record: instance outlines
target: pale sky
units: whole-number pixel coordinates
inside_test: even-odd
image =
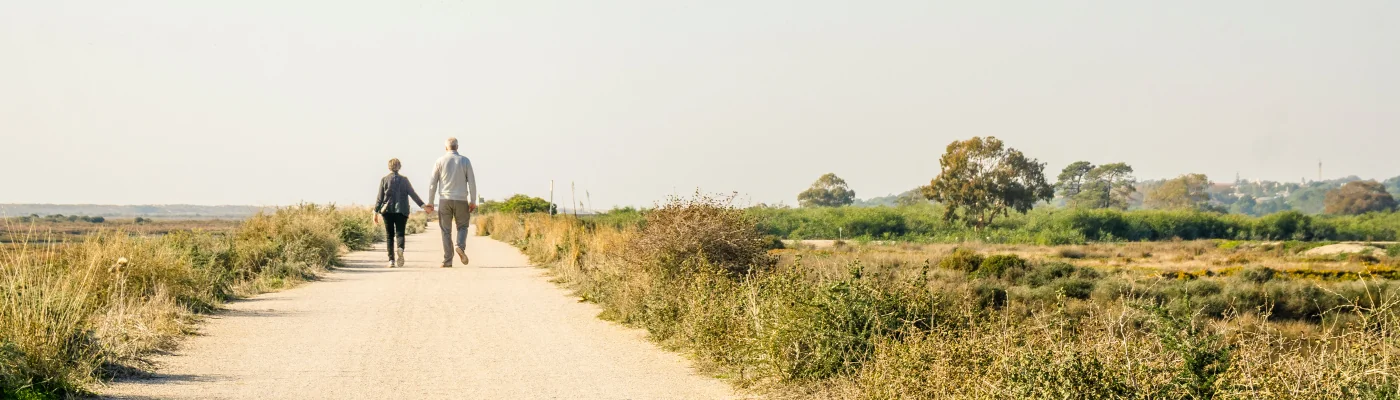
[[[6,172],[0,203],[213,204],[370,203],[388,158],[398,157],[420,193],[447,136],[457,136],[474,164],[483,194],[494,199],[517,193],[546,197],[550,179],[556,180],[556,200],[567,204],[570,181],[590,193],[593,206],[647,205],[674,192],[740,192],[746,201],[795,204],[795,195],[826,171],[845,178],[862,199],[902,191],[928,182],[938,171],[937,158],[950,141],[991,134],[1047,164],[1049,177],[1074,160],[1130,163],[1142,180],[1200,171],[1221,182],[1235,177],[1296,181],[1316,177],[1319,158],[1327,178],[1349,175],[1380,179],[1400,174],[1400,4],[1394,1],[756,1],[184,1],[0,1],[0,164]]]

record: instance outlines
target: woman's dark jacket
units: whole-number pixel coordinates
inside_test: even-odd
[[[376,204],[374,208],[376,213],[410,215],[411,211],[407,200],[410,196],[418,206],[422,207],[424,203],[415,192],[408,179],[395,172],[388,175],[382,179]]]

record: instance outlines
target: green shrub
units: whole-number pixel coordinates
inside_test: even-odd
[[[973,293],[977,306],[981,308],[989,308],[998,309],[1003,307],[1007,304],[1008,294],[1006,288],[999,284],[988,282],[982,282],[973,287]]]
[[[768,244],[766,249],[773,250],[782,249],[786,248],[786,246],[782,239],[776,236],[772,235],[764,235],[764,241]]]
[[[794,303],[785,313],[770,336],[764,337],[775,367],[785,380],[802,380],[821,379],[844,374],[859,366],[874,351],[874,340],[901,327],[904,320],[921,317],[908,312],[907,303],[896,293],[882,290],[857,277],[838,282],[816,292],[807,300]]]
[[[974,251],[963,248],[956,248],[947,256],[938,261],[938,267],[945,269],[967,272],[970,273],[977,270],[983,263],[984,257]]]
[[[345,244],[350,250],[359,251],[371,249],[373,243],[384,240],[385,232],[373,223],[371,211],[364,212],[348,212],[342,213],[338,226],[339,238],[341,243]]]
[[[1060,278],[1049,283],[1048,287],[1057,292],[1061,293],[1066,297],[1076,299],[1088,299],[1095,288],[1095,282],[1091,280],[1082,278]]]
[[[1276,271],[1267,267],[1255,267],[1242,270],[1238,275],[1241,280],[1248,282],[1263,284],[1275,278]]]
[[[1155,317],[1155,332],[1163,347],[1175,353],[1181,360],[1179,370],[1174,380],[1174,386],[1167,396],[1173,398],[1212,399],[1219,395],[1220,390],[1229,386],[1226,373],[1230,368],[1232,348],[1221,336],[1210,331],[1201,323],[1191,318],[1195,311],[1192,307],[1188,297],[1182,308],[1174,309],[1159,306],[1149,307]]]
[[[1024,274],[1027,268],[1027,264],[1025,260],[1013,254],[999,254],[986,257],[979,265],[973,275],[978,277],[999,278],[1013,280]]]
[[[1016,282],[1034,287],[1038,287],[1047,285],[1054,281],[1065,278],[1076,278],[1084,280],[1094,280],[1099,279],[1101,275],[1096,271],[1090,268],[1085,268],[1062,262],[1047,262],[1030,268],[1028,272]]]
[[[1400,244],[1394,244],[1386,247],[1386,253],[1389,257],[1396,258],[1400,258]]]

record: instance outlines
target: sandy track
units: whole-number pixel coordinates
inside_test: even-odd
[[[348,267],[329,273],[321,280],[298,288],[232,303],[171,355],[157,358],[160,367],[154,379],[118,382],[100,390],[106,397],[133,399],[413,398],[490,399],[554,398],[569,399],[709,399],[733,396],[725,383],[693,373],[684,357],[658,349],[644,339],[643,332],[596,319],[599,308],[579,301],[547,280],[543,270],[530,266],[526,257],[509,245],[481,236],[468,241],[469,267],[437,268],[442,256],[436,230],[408,238],[407,269],[385,269],[381,243],[375,251],[351,253],[347,258]]]

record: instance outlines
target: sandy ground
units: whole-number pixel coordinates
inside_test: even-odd
[[[696,374],[683,357],[661,350],[645,340],[643,332],[596,319],[598,307],[581,302],[547,280],[544,270],[530,266],[527,258],[509,245],[483,237],[470,238],[467,251],[473,262],[468,267],[440,268],[441,246],[435,231],[409,237],[406,269],[386,269],[382,243],[375,251],[351,253],[347,258],[348,265],[302,287],[228,304],[227,310],[213,317],[174,354],[157,357],[158,369],[154,378],[117,382],[99,390],[105,397],[124,399],[435,399],[714,399],[734,396],[728,384]]]
[[[1340,243],[1317,247],[1301,253],[1306,256],[1326,256],[1351,253],[1359,254],[1382,253],[1385,251],[1374,246],[1354,243]]]

